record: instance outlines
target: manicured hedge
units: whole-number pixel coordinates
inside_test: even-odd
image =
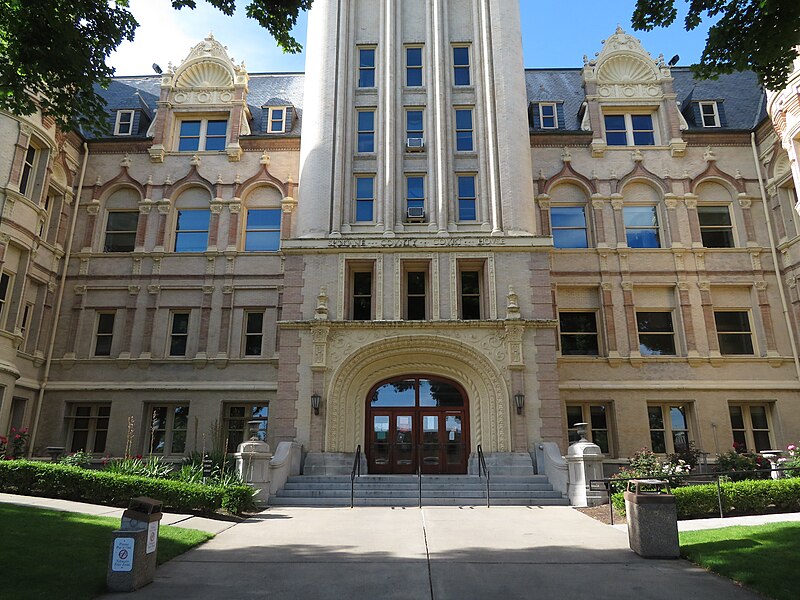
[[[724,514],[762,514],[770,512],[787,512],[800,511],[800,477],[775,480],[750,480],[721,483],[721,493]],[[674,488],[679,519],[701,518],[719,516],[717,489],[716,484],[706,484]],[[616,509],[623,513],[625,512],[625,504],[622,492],[614,495],[612,500]]]
[[[0,492],[64,499],[125,507],[132,497],[145,496],[160,500],[165,507],[180,511],[196,511],[211,512],[222,509],[237,515],[252,506],[253,489],[246,485],[212,486],[193,484],[172,480],[123,475],[65,465],[21,460],[0,461]]]

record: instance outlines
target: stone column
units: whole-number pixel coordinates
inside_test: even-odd
[[[591,204],[593,216],[594,235],[597,248],[607,248],[608,244],[605,231],[604,214],[605,198],[599,194],[594,194],[591,200]]]
[[[715,357],[720,357],[720,352],[713,309],[712,297],[711,296],[710,282],[706,280],[700,280],[698,286],[700,291],[701,301],[707,335],[709,351],[710,356]]]
[[[699,216],[697,210],[697,203],[698,197],[693,194],[686,194],[684,197],[684,201],[686,206],[691,236],[691,248],[702,248],[703,246],[701,231],[699,221]]]
[[[771,311],[770,300],[767,293],[767,281],[756,281],[754,284],[758,300],[760,314],[766,342],[766,353],[768,357],[775,357],[779,356],[776,342],[774,326]]]
[[[754,227],[753,218],[751,211],[752,200],[744,194],[739,194],[739,202],[743,215],[747,240],[747,246],[757,246],[758,244],[756,238]]]
[[[139,208],[139,213],[135,242],[135,252],[144,252],[147,232],[147,222],[151,209],[151,203],[140,203]]]
[[[628,337],[629,351],[630,356],[640,356],[638,341],[638,328],[635,309],[633,286],[632,282],[628,281],[623,281],[621,285],[623,290],[623,302],[625,309],[626,320]]]
[[[627,248],[627,239],[625,229],[623,211],[623,198],[621,194],[611,194],[611,204],[613,209],[616,234],[616,248]]]

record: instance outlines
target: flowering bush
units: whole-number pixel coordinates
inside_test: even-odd
[[[739,481],[747,479],[763,479],[770,478],[771,465],[767,459],[760,455],[752,452],[740,451],[734,445],[734,449],[726,453],[721,454],[717,460],[716,470],[719,472],[732,472],[757,471],[754,473],[743,473],[740,475],[733,474],[728,476],[731,481]]]
[[[784,476],[789,477],[800,477],[800,448],[794,444],[787,445],[786,457],[779,459],[779,466],[788,470],[784,471]]]
[[[81,450],[62,457],[58,462],[61,464],[84,468],[88,468],[90,466],[93,455],[90,453]]]
[[[681,458],[673,458],[672,461],[663,459],[647,448],[643,448],[630,458],[630,464],[627,468],[623,468],[612,478],[617,479],[628,479],[635,478],[668,480],[672,486],[677,482],[676,475],[685,475],[691,472],[692,466],[685,460]],[[626,488],[622,481],[616,487],[619,492]]]
[[[18,430],[12,426],[10,433],[11,449],[11,453],[14,458],[18,458],[23,456],[28,440],[30,436],[27,428],[22,428]]]
[[[0,460],[4,459],[6,455],[6,453],[8,442],[8,438],[4,436],[0,436]]]

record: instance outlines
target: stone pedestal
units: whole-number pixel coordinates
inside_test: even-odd
[[[566,459],[568,464],[569,480],[568,493],[571,505],[577,507],[598,506],[606,501],[605,492],[590,491],[589,486],[590,480],[603,479],[602,456],[601,448],[583,438],[569,447]]]
[[[254,498],[256,502],[267,503],[270,495],[270,481],[271,477],[270,462],[273,456],[267,443],[255,440],[244,442],[238,446],[237,451],[234,455],[238,472],[242,479],[255,488],[256,492]]]

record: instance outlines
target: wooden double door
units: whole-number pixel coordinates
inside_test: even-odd
[[[405,379],[378,385],[379,391],[371,396],[367,412],[367,455],[370,473],[381,474],[412,474],[417,472],[417,466],[425,474],[463,474],[467,472],[468,447],[468,416],[463,394],[460,389],[449,382],[424,378]],[[392,404],[408,404],[408,406],[380,406]]]

